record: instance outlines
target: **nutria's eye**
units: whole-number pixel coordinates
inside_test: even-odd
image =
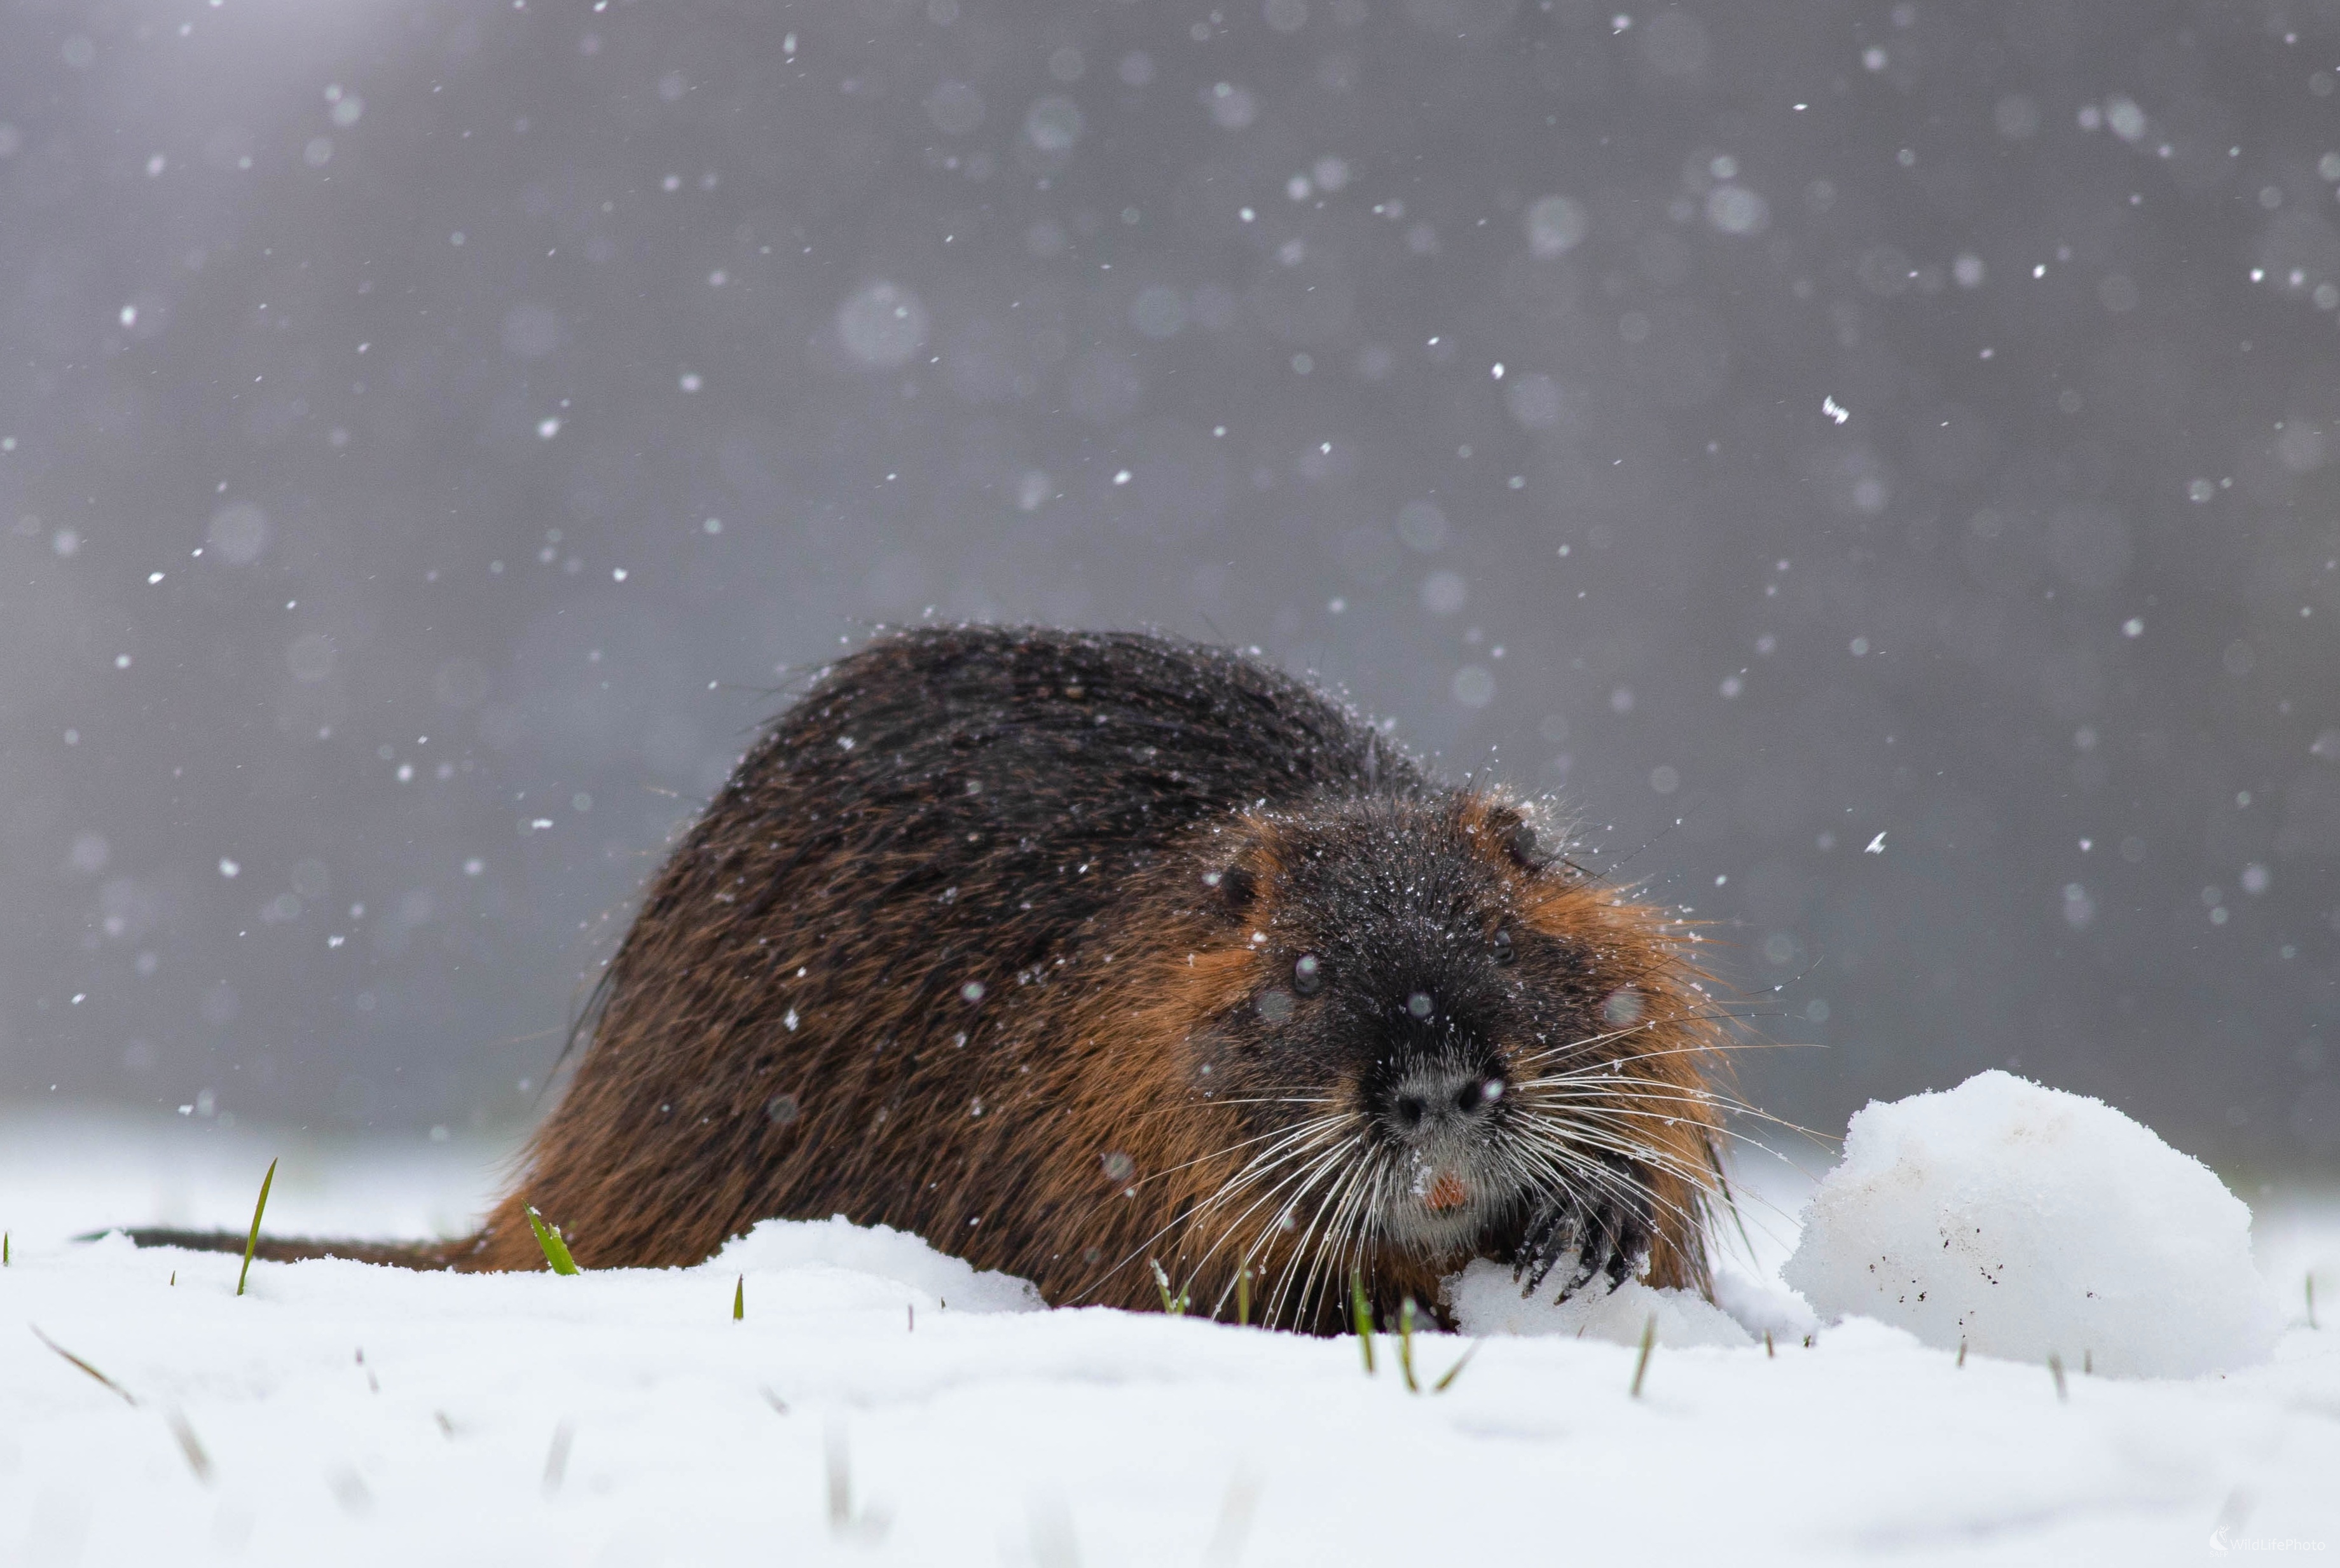
[[[1237,915],[1244,913],[1251,905],[1255,890],[1255,879],[1248,870],[1238,865],[1205,873],[1202,878],[1205,887],[1215,893],[1226,909]]]
[[[1294,989],[1301,996],[1313,996],[1321,990],[1324,983],[1322,965],[1318,957],[1313,954],[1305,954],[1296,959],[1294,968]]]
[[[1516,957],[1516,948],[1512,938],[1507,929],[1498,929],[1492,939],[1491,949],[1492,959],[1497,966],[1507,966],[1513,962]]]

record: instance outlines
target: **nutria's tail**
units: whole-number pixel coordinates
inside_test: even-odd
[[[262,1236],[253,1247],[253,1256],[268,1261],[296,1261],[330,1257],[427,1271],[454,1269],[475,1248],[475,1238],[426,1242],[371,1241],[342,1239],[282,1238]],[[247,1244],[246,1233],[224,1231],[198,1231],[166,1228],[136,1228],[125,1232],[139,1247],[168,1247],[242,1255]]]

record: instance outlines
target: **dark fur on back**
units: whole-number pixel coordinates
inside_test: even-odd
[[[1415,788],[1414,768],[1383,759],[1372,735],[1300,683],[1234,655],[1133,634],[1058,634],[959,628],[898,633],[834,666],[767,734],[660,872],[614,960],[592,1047],[560,1107],[533,1138],[521,1193],[561,1226],[580,1262],[694,1263],[759,1216],[840,1212],[936,1236],[967,1229],[985,1155],[1018,1116],[1028,997],[1047,990],[1184,830],[1250,804],[1286,805],[1318,791]],[[534,1238],[508,1205],[489,1227],[489,1248],[511,1267],[532,1262]]]
[[[779,719],[665,866],[614,960],[593,1041],[563,1102],[533,1139],[518,1192],[561,1226],[580,1263],[693,1263],[759,1216],[842,1212],[950,1243],[999,1209],[1018,1130],[1046,1114],[1025,1084],[1071,968],[1085,968],[1173,844],[1198,825],[1256,805],[1283,807],[1324,792],[1416,789],[1420,776],[1346,715],[1299,682],[1224,651],[1142,636],[956,628],[903,631],[839,662]],[[491,1222],[487,1255],[509,1266],[532,1263],[535,1242],[509,1203]],[[988,1236],[967,1236],[968,1255],[996,1255]]]
[[[763,1218],[844,1216],[911,1231],[977,1265],[1031,1277],[1050,1302],[1155,1303],[1153,1259],[1222,1314],[1241,1265],[1290,1323],[1327,1329],[1341,1320],[1330,1280],[1356,1267],[1377,1300],[1432,1299],[1440,1275],[1477,1253],[1546,1268],[1564,1245],[1614,1275],[1640,1258],[1661,1284],[1703,1285],[1701,1220],[1714,1115],[1697,1065],[1713,1042],[1708,1010],[1666,919],[1535,851],[1524,809],[1489,792],[1439,786],[1365,725],[1304,685],[1230,652],[1140,634],[939,627],[890,634],[837,663],[772,726],[658,873],[604,979],[571,1082],[528,1145],[515,1186],[476,1237],[396,1259],[457,1269],[541,1267],[526,1206],[560,1226],[581,1266],[691,1265]],[[1458,1077],[1470,1140],[1433,1144],[1388,1130],[1429,1071]],[[1327,965],[1328,987],[1293,994],[1301,957]],[[1414,1206],[1376,1232],[1371,1214]]]

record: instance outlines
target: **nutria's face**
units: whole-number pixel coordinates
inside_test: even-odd
[[[1231,1208],[1266,1199],[1265,1213],[1305,1238],[1312,1226],[1342,1254],[1391,1246],[1430,1259],[1478,1252],[1516,1253],[1521,1232],[1560,1203],[1591,1208],[1635,1186],[1644,1114],[1615,1105],[1679,1097],[1634,1066],[1653,1007],[1643,984],[1651,946],[1602,939],[1613,897],[1545,857],[1533,829],[1514,809],[1461,795],[1425,802],[1374,800],[1341,811],[1261,824],[1244,849],[1206,878],[1231,939],[1255,955],[1250,994],[1193,1039],[1196,1090],[1236,1108],[1254,1143]]]

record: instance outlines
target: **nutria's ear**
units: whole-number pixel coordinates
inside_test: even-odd
[[[1488,813],[1486,829],[1503,858],[1521,869],[1533,874],[1544,868],[1552,857],[1544,850],[1536,826],[1523,811],[1506,806]]]

